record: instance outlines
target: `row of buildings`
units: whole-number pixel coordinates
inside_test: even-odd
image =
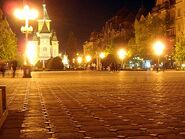
[[[134,27],[135,22],[140,22],[141,20],[149,15],[156,16],[165,19],[167,22],[166,32],[166,36],[168,41],[167,46],[168,52],[166,54],[171,55],[177,42],[178,42],[180,37],[185,33],[185,9],[183,8],[185,5],[185,0],[156,0],[155,5],[152,9],[151,11],[147,11],[144,7],[142,7],[136,12],[131,12],[128,10],[124,8],[123,10],[119,11],[116,15],[106,22],[104,26],[100,32],[95,32],[91,33],[89,40],[85,42],[83,46],[84,54],[85,55],[91,55],[95,57],[95,58],[98,57],[98,53],[102,51],[108,51],[110,52],[111,47],[108,46],[113,46],[115,47],[121,45],[123,46],[128,45],[130,39],[134,37],[135,36],[135,32]]]

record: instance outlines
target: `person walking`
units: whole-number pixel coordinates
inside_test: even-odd
[[[13,59],[12,64],[13,76],[12,76],[14,79],[16,72],[17,66],[17,62],[18,61],[14,60]]]
[[[0,65],[0,70],[2,73],[2,77],[6,76],[5,75],[6,69],[6,63],[5,62],[1,62]]]

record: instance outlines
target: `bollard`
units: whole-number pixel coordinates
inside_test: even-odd
[[[1,128],[8,114],[7,106],[6,99],[6,86],[4,85],[0,85],[0,128]]]

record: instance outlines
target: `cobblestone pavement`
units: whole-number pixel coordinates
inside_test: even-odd
[[[7,84],[7,99],[9,110],[9,114],[5,123],[0,132],[0,139],[15,139],[19,138],[38,139],[56,138],[61,139],[88,139],[92,138],[113,139],[119,138],[130,139],[185,139],[185,72],[162,72],[158,73],[154,72],[118,72],[114,73],[110,72],[40,72],[36,73],[33,73],[33,78],[29,79],[24,79],[20,77],[12,78],[8,77],[4,78],[0,78],[0,84]]]

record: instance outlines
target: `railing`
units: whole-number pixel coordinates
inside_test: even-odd
[[[8,114],[8,112],[6,100],[6,86],[4,85],[0,85],[0,129],[3,124]]]

